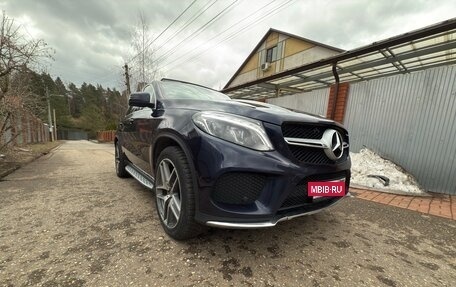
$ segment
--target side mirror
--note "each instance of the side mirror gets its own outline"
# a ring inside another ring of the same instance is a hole
[[[129,102],[129,106],[144,107],[154,108],[154,103],[151,103],[150,100],[150,94],[146,92],[136,92],[130,94]]]

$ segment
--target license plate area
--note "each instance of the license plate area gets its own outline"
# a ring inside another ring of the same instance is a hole
[[[345,177],[340,179],[325,181],[316,181],[308,182],[307,195],[315,200],[315,199],[319,199],[329,197],[342,197],[346,195]]]

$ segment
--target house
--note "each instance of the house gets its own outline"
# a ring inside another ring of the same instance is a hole
[[[224,87],[224,89],[230,88],[266,77],[274,75],[281,72],[342,53],[344,50],[321,43],[282,31],[271,28],[262,38],[250,54]]]

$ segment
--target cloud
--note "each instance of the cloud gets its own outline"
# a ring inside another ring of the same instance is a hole
[[[165,76],[190,81],[217,88],[225,84],[246,58],[267,30],[272,27],[344,49],[350,49],[451,18],[456,10],[452,0],[443,0],[437,5],[432,1],[418,0],[386,1],[352,0],[330,1],[292,1],[284,0],[272,2],[268,0],[258,1],[237,1],[227,13],[206,27],[204,31],[197,35],[197,31],[232,2],[218,1],[175,37],[170,37],[175,33],[197,13],[211,4],[213,0],[198,0],[154,45],[158,57],[169,54],[160,65],[164,67]],[[131,1],[104,0],[90,1],[51,0],[47,1],[16,0],[0,2],[0,8],[6,11],[8,15],[22,22],[32,36],[42,38],[56,50],[55,61],[49,70],[53,76],[60,76],[64,81],[77,83],[90,82],[123,89],[122,68],[124,60],[132,56],[130,44],[132,33],[141,13],[145,16],[154,38],[168,26],[192,1],[149,1],[145,0]],[[231,40],[221,42],[231,34]],[[252,14],[263,7],[261,11],[248,18]],[[187,37],[177,48],[174,47]],[[256,16],[257,20],[249,24]],[[282,9],[276,14],[278,7]]]

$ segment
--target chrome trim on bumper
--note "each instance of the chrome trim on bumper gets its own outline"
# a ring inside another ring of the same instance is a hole
[[[242,223],[229,222],[211,221],[207,221],[205,224],[212,227],[231,229],[251,229],[262,228],[273,227],[278,223],[283,221],[287,221],[302,216],[315,214],[335,205],[342,200],[339,200],[323,208],[316,210],[295,215],[287,216],[282,217],[275,221],[269,222],[264,222]],[[352,197],[349,192],[343,197]]]
[[[252,229],[261,228],[272,227],[276,225],[276,223],[268,222],[247,223],[237,223],[227,222],[211,221],[207,221],[205,224],[208,226],[221,228],[234,229]]]

